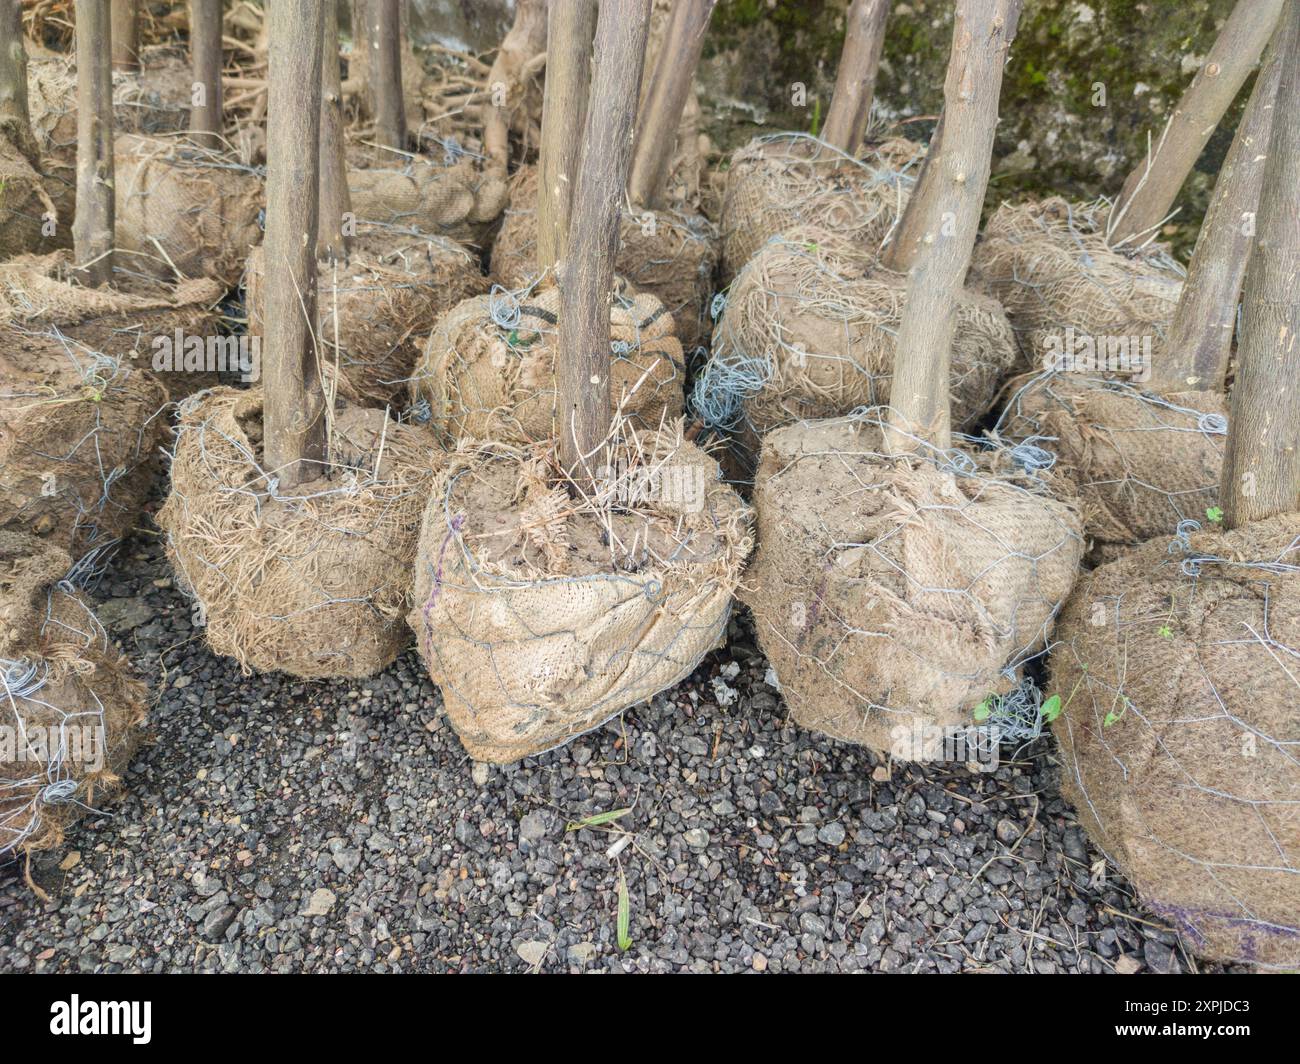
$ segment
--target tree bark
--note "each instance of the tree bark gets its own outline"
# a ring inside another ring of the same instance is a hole
[[[1108,242],[1112,247],[1141,242],[1165,221],[1183,184],[1221,118],[1231,104],[1272,36],[1283,0],[1238,0],[1205,60],[1171,116],[1153,152],[1128,177],[1113,208],[1108,225]]]
[[[658,207],[671,162],[682,114],[688,98],[715,0],[674,0],[663,44],[659,52],[650,87],[640,111],[638,120],[628,188],[631,203],[645,207]]]
[[[525,64],[546,48],[547,16],[545,0],[516,0],[515,18],[511,28],[503,39],[488,75],[487,84],[488,101],[479,109],[483,128],[483,150],[486,157],[485,175],[505,179],[509,168],[509,131],[510,121],[509,100],[513,85],[517,83]]]
[[[1170,331],[1152,376],[1155,388],[1223,390],[1238,313],[1239,298],[1250,254],[1281,69],[1280,32],[1271,41],[1251,96],[1219,174],[1197,241]]]
[[[112,0],[111,15],[112,66],[116,71],[133,72],[140,70],[139,47],[139,23],[138,0]]]
[[[264,335],[265,351],[264,456],[266,469],[279,480],[281,490],[294,487],[319,472],[326,455],[326,427],[314,332],[317,319],[317,243],[321,94],[321,65],[324,13],[320,0],[272,0],[268,15],[270,31],[266,227],[264,242]]]
[[[559,329],[559,414],[561,462],[577,482],[589,481],[592,471],[590,465],[610,430],[610,303],[614,266],[619,244],[619,225],[632,148],[632,129],[649,27],[650,0],[601,0],[595,39],[596,66],[574,196],[571,229],[566,255],[558,267],[561,302]]]
[[[1282,23],[1282,67],[1257,219],[1257,238],[1246,273],[1237,375],[1232,393],[1229,433],[1221,491],[1227,527],[1234,528],[1281,513],[1300,511],[1300,0],[1287,0]]]
[[[109,0],[75,0],[75,49],[77,72],[77,192],[73,234],[75,260],[83,278],[92,286],[107,283],[112,277],[114,234],[114,177],[110,5]]]
[[[537,267],[540,276],[562,259],[569,232],[573,186],[576,176],[590,88],[593,40],[596,26],[597,0],[551,0],[548,18],[547,63],[543,105],[542,132],[539,155]]]
[[[931,208],[922,220],[925,234],[909,274],[905,304],[897,338],[889,420],[894,449],[906,451],[918,447],[908,433],[944,450],[951,446],[950,365],[957,302],[969,266],[989,176],[1003,70],[1011,41],[1014,37],[1023,0],[959,0],[956,10],[952,49],[945,82],[944,135],[940,151],[930,153],[928,169],[935,184]]]
[[[368,0],[368,9],[371,20],[370,31],[371,60],[369,70],[374,86],[376,139],[379,144],[402,151],[406,150],[407,131],[401,67],[401,24],[399,0]],[[380,151],[380,159],[389,159],[389,153]]]
[[[222,0],[190,0],[190,44],[193,78],[196,86],[202,86],[202,103],[191,107],[190,128],[197,141],[217,149],[222,143],[223,115],[222,74]]]
[[[922,243],[927,233],[928,220],[934,216],[936,199],[941,188],[940,175],[932,169],[932,161],[942,153],[944,122],[944,112],[941,111],[930,140],[927,152],[902,217],[882,256],[882,262],[889,269],[902,273],[909,271],[921,249]]]
[[[0,135],[8,139],[34,167],[39,166],[39,150],[31,130],[27,85],[27,66],[21,15],[21,0],[0,0]]]
[[[342,97],[339,50],[337,5],[331,0],[326,0],[322,41],[322,95],[320,129],[320,170],[317,256],[331,262],[346,259],[351,246],[351,237],[345,231],[345,215],[351,212],[350,191],[348,185],[343,130]]]
[[[846,33],[830,108],[822,134],[824,140],[849,155],[855,154],[862,141],[869,121],[875,81],[883,47],[885,27],[891,0],[854,0],[847,16]]]

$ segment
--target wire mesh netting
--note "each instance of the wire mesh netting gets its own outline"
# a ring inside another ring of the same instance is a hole
[[[681,436],[681,424],[643,433],[620,417],[610,439],[594,459],[593,481],[579,486],[562,475],[553,441],[522,447],[466,441],[437,478],[424,515],[410,622],[429,673],[441,689],[447,714],[470,755],[481,760],[508,763],[566,742],[683,679],[725,637],[732,596],[751,546],[749,510],[719,478],[718,464]]]
[[[1074,505],[1052,498],[1052,475],[1027,456],[962,440],[963,449],[940,451],[916,439],[912,455],[891,454],[884,441],[885,411],[873,408],[839,419],[795,423],[766,436],[754,491],[758,548],[740,594],[754,614],[759,643],[775,671],[793,719],[803,725],[902,759],[924,760],[955,731],[982,721],[1008,726],[1006,738],[1027,738],[1039,725],[1026,719],[1024,701],[1039,705],[1024,686],[1026,665],[1045,651],[1058,610],[1073,585],[1083,549],[1080,518]]]
[[[1063,794],[1073,803],[1090,835],[1154,910],[1181,930],[1199,955],[1293,970],[1300,962],[1300,721],[1295,712],[1300,683],[1300,515],[1289,513],[1232,531],[1201,530],[1189,522],[1172,538],[1156,540],[1085,576],[1062,616],[1051,660],[1052,685],[1064,708],[1053,727],[1060,748]]]

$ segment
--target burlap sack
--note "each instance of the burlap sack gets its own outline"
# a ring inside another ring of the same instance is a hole
[[[620,241],[614,270],[637,290],[653,294],[672,312],[678,337],[689,352],[707,331],[707,311],[716,259],[717,234],[704,216],[671,210],[624,212],[620,224]],[[537,167],[522,167],[511,180],[510,206],[492,249],[491,270],[493,279],[506,288],[518,289],[537,277],[536,245],[537,235]]]
[[[415,158],[404,168],[349,168],[347,176],[353,212],[358,222],[401,229],[428,236],[439,236],[467,243],[475,243],[483,239],[489,226],[498,218],[507,203],[508,189],[505,180],[485,174],[478,160],[451,155],[440,163]]]
[[[1002,204],[989,221],[972,255],[972,272],[1003,305],[1018,334],[1025,356],[1033,368],[1047,368],[1070,327],[1079,336],[1115,341],[1132,338],[1147,358],[1157,358],[1181,294],[1183,270],[1158,243],[1134,251],[1117,251],[1107,247],[1105,229],[1108,203],[1075,204],[1054,197],[1016,206]]]
[[[500,290],[461,303],[438,319],[411,381],[411,398],[422,417],[427,417],[448,448],[465,438],[521,443],[554,436],[557,395],[556,354],[560,300],[555,286],[517,296]],[[616,296],[611,307],[611,399],[638,429],[657,429],[662,421],[675,419],[682,413],[684,368],[682,346],[673,334],[673,320],[659,300],[644,293],[633,297]]]
[[[1086,532],[1099,545],[1130,545],[1173,533],[1182,520],[1205,521],[1207,509],[1217,505],[1228,420],[1228,399],[1218,392],[1155,393],[1132,384],[1069,373],[1052,373],[1021,376],[1007,385],[1009,400],[997,429],[1002,437],[1013,444],[1029,441],[1057,455],[1056,469],[1083,501]]]
[[[70,237],[70,229],[61,233],[57,225],[57,208],[45,188],[44,179],[28,158],[4,134],[0,132],[0,260],[24,253],[52,249],[66,244]],[[54,215],[54,231],[47,234],[47,215]]]
[[[974,727],[977,704],[1018,686],[1022,665],[1046,644],[1056,613],[1073,584],[1083,549],[1080,518],[1071,506],[1048,497],[1041,483],[1025,477],[997,477],[980,468],[986,459],[963,456],[955,472],[948,453],[896,459],[884,453],[877,410],[856,417],[800,423],[773,431],[765,438],[753,497],[759,546],[740,595],[753,611],[759,644],[774,669],[791,715],[799,724],[904,760],[924,759],[943,739],[942,730]]]
[[[115,140],[115,245],[120,265],[162,280],[214,277],[232,286],[238,282],[249,251],[263,239],[260,219],[265,205],[262,179],[254,170],[237,165],[229,155],[201,147],[186,139],[122,135]]]
[[[722,260],[724,279],[732,278],[767,241],[803,225],[839,234],[866,255],[877,256],[885,240],[903,214],[924,153],[923,145],[895,138],[867,148],[855,159],[808,135],[796,132],[761,136],[733,154],[728,173],[721,218]]]
[[[474,258],[462,246],[440,237],[418,237],[367,227],[356,234],[347,262],[335,267],[323,262],[318,264],[318,309],[320,320],[321,360],[342,397],[358,405],[395,405],[405,396],[425,339],[442,314],[487,287]],[[263,335],[264,254],[259,246],[248,259],[245,281],[251,333]]]
[[[1060,747],[1061,787],[1091,837],[1128,879],[1151,909],[1180,929],[1191,949],[1205,958],[1285,969],[1300,967],[1300,781],[1296,659],[1300,654],[1300,514],[1292,512],[1234,531],[1200,531],[1181,541],[1155,540],[1084,577],[1061,617],[1051,661],[1052,688],[1062,698],[1063,712],[1053,726]]]
[[[772,429],[798,420],[842,416],[861,406],[886,405],[889,400],[896,340],[906,299],[907,277],[885,269],[837,234],[813,229],[795,229],[784,237],[772,240],[753,256],[732,285],[714,330],[712,356],[695,383],[692,411],[710,426],[741,431],[751,442]],[[966,290],[959,298],[950,372],[953,426],[968,428],[992,406],[1000,382],[1016,360],[1015,339],[999,304],[989,298]]]
[[[507,764],[564,743],[683,679],[725,636],[733,591],[751,546],[748,509],[719,478],[717,463],[681,437],[680,425],[613,445],[596,492],[575,501],[555,476],[554,442],[519,449],[496,444],[461,449],[437,478],[424,517],[416,566],[415,603],[409,618],[431,676],[442,690],[445,710],[467,751],[476,759]]]
[[[4,329],[11,350],[49,351],[52,343],[60,353],[57,362],[66,363],[70,354],[80,360],[102,356],[151,372],[165,382],[169,396],[175,400],[218,381],[206,358],[198,365],[173,358],[178,339],[216,337],[220,320],[219,303],[226,293],[223,283],[210,279],[196,279],[171,285],[119,268],[112,288],[87,288],[68,281],[73,273],[71,255],[63,251],[41,256],[20,256],[0,265],[0,329]]]
[[[382,411],[340,405],[331,440],[334,465],[328,473],[282,492],[262,462],[262,401],[260,388],[244,391],[220,388],[183,403],[171,471],[172,491],[157,520],[167,536],[167,554],[179,579],[198,601],[211,650],[236,658],[245,672],[280,670],[302,678],[367,677],[389,665],[409,639],[404,622],[421,513],[438,459],[433,440],[424,429],[396,423]]]
[[[0,529],[0,861],[13,854],[27,854],[60,846],[68,826],[86,811],[98,811],[119,787],[128,763],[144,736],[147,691],[98,622],[89,605],[62,577],[72,563],[68,555],[57,547],[23,534]]]

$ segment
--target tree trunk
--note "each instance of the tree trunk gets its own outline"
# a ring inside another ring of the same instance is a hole
[[[321,94],[321,65],[324,13],[320,0],[272,0],[268,15],[270,31],[266,227],[264,242],[264,363],[265,367],[264,452],[266,470],[278,478],[282,492],[319,473],[326,454],[326,427],[314,332],[317,319],[317,243]]]
[[[1223,390],[1238,313],[1239,298],[1252,244],[1278,84],[1281,76],[1280,33],[1275,33],[1247,106],[1216,181],[1214,192],[1202,225],[1170,331],[1154,373],[1154,387],[1173,389]]]
[[[368,0],[368,8],[371,20],[370,33],[371,58],[369,69],[374,88],[375,114],[375,138],[380,145],[402,151],[406,150],[407,133],[401,63],[401,24],[399,0]],[[380,151],[380,158],[391,160],[390,154]]]
[[[34,166],[39,166],[39,150],[31,130],[28,102],[26,53],[22,28],[21,0],[0,0],[0,137],[6,138]]]
[[[109,0],[75,0],[75,51],[77,71],[77,193],[73,232],[75,262],[87,283],[97,285],[107,283],[112,277],[114,233],[114,176],[110,5]]]
[[[1231,104],[1273,34],[1283,0],[1239,0],[1202,65],[1171,116],[1153,152],[1128,177],[1113,208],[1108,225],[1108,243],[1113,247],[1142,242],[1166,220],[1180,189],[1218,123]]]
[[[847,16],[846,33],[830,108],[822,134],[825,141],[849,155],[855,154],[862,141],[869,121],[875,80],[883,47],[885,27],[891,0],[854,0]]]
[[[942,110],[932,133],[927,152],[902,217],[882,257],[883,264],[889,269],[902,273],[909,270],[918,255],[929,224],[927,220],[934,217],[936,200],[941,189],[940,174],[933,172],[932,161],[942,153],[944,122]]]
[[[540,276],[562,259],[569,231],[573,186],[575,182],[590,88],[593,43],[598,0],[551,0],[548,22],[547,49],[547,71],[544,89],[542,132],[539,156],[537,267]]]
[[[563,466],[579,483],[591,479],[591,463],[610,430],[610,303],[614,266],[619,244],[619,225],[631,154],[633,116],[635,112],[649,27],[650,0],[601,0],[595,42],[596,65],[572,208],[572,225],[566,254],[558,268],[561,301],[558,344],[560,453]]]
[[[1259,206],[1256,241],[1246,273],[1237,375],[1232,394],[1229,434],[1222,484],[1226,524],[1230,529],[1300,508],[1300,0],[1288,0],[1283,16],[1281,40],[1282,69]]]
[[[343,132],[342,97],[339,50],[337,5],[329,0],[325,3],[322,56],[322,96],[320,128],[320,175],[318,232],[316,249],[318,257],[329,261],[346,260],[351,243],[350,235],[345,232],[345,216],[351,212]]]
[[[126,72],[134,72],[140,70],[139,47],[139,23],[138,0],[111,0],[111,23],[112,63],[113,69]]]
[[[667,29],[654,71],[652,81],[639,115],[628,187],[629,198],[634,205],[657,208],[671,162],[682,114],[688,98],[715,0],[674,0]]]
[[[917,444],[908,433],[944,450],[951,446],[950,366],[957,300],[962,290],[977,232],[990,171],[1003,70],[1020,14],[1022,0],[958,0],[952,47],[945,83],[944,134],[941,150],[930,154],[928,170],[935,185],[932,208],[922,220],[925,234],[910,271],[905,304],[897,338],[889,423],[895,434],[892,444],[896,450],[914,450]]]
[[[201,94],[201,103],[191,106],[190,127],[195,139],[209,147],[218,148],[222,143],[223,114],[222,75],[222,0],[190,0],[190,50],[195,87]]]
[[[479,109],[483,128],[483,150],[486,157],[485,175],[505,179],[509,168],[510,91],[518,81],[527,62],[546,48],[547,16],[545,0],[516,0],[515,19],[500,46],[487,78],[487,102]]]

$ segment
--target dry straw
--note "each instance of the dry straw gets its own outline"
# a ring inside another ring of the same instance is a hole
[[[1300,514],[1285,514],[1233,531],[1199,531],[1189,522],[1171,539],[1157,539],[1084,577],[1059,623],[1050,674],[1064,710],[1053,727],[1060,747],[1062,789],[1093,839],[1155,912],[1176,925],[1200,956],[1290,970],[1300,965],[1300,737],[1295,710],[1300,685]]]

